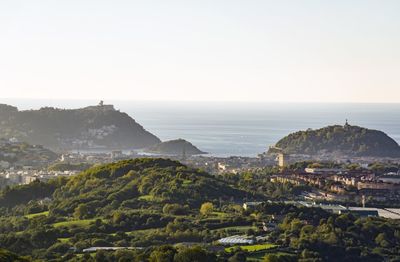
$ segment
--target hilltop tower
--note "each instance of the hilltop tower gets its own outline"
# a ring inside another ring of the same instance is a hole
[[[186,147],[187,146],[183,145],[182,152],[182,160],[185,161],[186,159]]]
[[[286,163],[286,161],[285,154],[283,153],[278,153],[277,159],[278,161],[278,166],[281,168],[285,167]]]

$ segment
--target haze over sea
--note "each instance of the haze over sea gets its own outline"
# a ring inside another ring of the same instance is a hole
[[[202,150],[216,156],[254,156],[265,151],[270,146],[289,133],[310,128],[320,128],[327,125],[344,124],[347,118],[351,125],[358,125],[369,128],[383,131],[400,143],[400,104],[361,104],[339,103],[320,104],[315,103],[237,102],[174,102],[152,101],[112,101],[105,101],[106,104],[114,104],[116,109],[127,113],[146,129],[159,137],[162,141],[179,138],[183,138],[191,142]],[[0,102],[16,106],[20,109],[37,109],[44,106],[64,108],[77,108],[96,104],[100,101],[88,100],[48,100],[42,99],[38,100],[22,99],[1,99]]]

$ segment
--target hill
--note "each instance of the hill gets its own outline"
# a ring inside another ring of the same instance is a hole
[[[178,139],[176,140],[172,140],[163,142],[145,149],[146,152],[159,154],[172,155],[183,155],[181,154],[189,155],[193,155],[206,154],[206,153],[200,150],[192,144],[189,142],[183,139]]]
[[[54,194],[54,204],[53,209],[64,215],[71,215],[80,203],[85,203],[92,214],[103,215],[117,208],[135,208],[148,205],[162,205],[168,203],[177,203],[192,206],[198,206],[203,202],[221,198],[225,199],[245,197],[245,192],[233,188],[221,180],[207,173],[186,166],[178,162],[166,159],[143,158],[143,159],[126,160],[110,164],[94,167],[74,177]]]
[[[286,153],[291,154],[306,154],[313,155],[325,153],[336,153],[348,156],[360,156],[383,157],[400,157],[400,148],[397,142],[381,131],[369,129],[357,126],[352,126],[347,124],[343,126],[337,125],[325,127],[320,129],[295,132],[285,137],[278,141],[275,147],[280,148]]]
[[[147,147],[161,142],[157,137],[147,131],[133,119],[125,113],[115,110],[112,105],[103,105],[102,103],[97,106],[91,106],[79,109],[60,109],[47,107],[36,110],[32,110],[20,111],[15,107],[7,105],[0,105],[0,133],[2,138],[16,138],[21,141],[25,141],[32,144],[39,144],[49,148],[58,150],[69,149],[94,149],[98,148],[109,149],[137,149]]]
[[[0,168],[18,167],[27,166],[33,166],[35,167],[44,166],[54,161],[58,158],[58,155],[50,150],[43,147],[44,146],[33,145],[23,142],[11,141],[4,139],[0,139]]]

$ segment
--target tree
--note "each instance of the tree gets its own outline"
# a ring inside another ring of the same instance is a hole
[[[263,258],[263,262],[293,262],[298,261],[297,257],[294,255],[289,254],[285,254],[281,253],[283,254],[268,254]]]
[[[125,214],[124,213],[120,211],[117,211],[113,213],[112,220],[113,224],[118,224],[122,222],[125,218]]]
[[[88,208],[86,204],[81,204],[79,205],[77,206],[79,207],[76,207],[74,212],[73,215],[76,219],[81,219],[87,217],[89,212],[88,213]]]
[[[263,258],[263,262],[278,262],[280,261],[277,255],[273,254],[268,254]]]
[[[246,231],[246,235],[250,236],[255,234],[255,231],[251,228]]]
[[[235,255],[229,258],[228,261],[229,262],[245,262],[246,260],[246,256],[242,251],[238,251],[240,252],[235,253]]]
[[[206,216],[212,213],[214,209],[214,207],[212,203],[208,202],[201,204],[200,213],[205,216]]]
[[[165,204],[163,208],[163,212],[164,214],[177,215],[183,215],[187,214],[187,209],[184,207],[178,204]]]
[[[176,251],[173,247],[169,246],[160,246],[162,247],[158,247],[152,251],[149,258],[149,262],[173,262]]]
[[[214,255],[208,253],[200,247],[196,245],[196,247],[181,249],[174,257],[174,262],[211,262],[216,260]]]
[[[386,234],[384,233],[379,233],[375,239],[375,243],[381,246],[382,247],[390,247],[390,242],[389,242]]]
[[[70,248],[70,245],[66,243],[56,243],[47,249],[47,253],[53,253],[64,254],[68,252]]]
[[[317,252],[311,251],[307,249],[304,249],[301,253],[301,255],[300,255],[302,259],[317,261],[321,261],[320,258],[319,253]]]
[[[109,261],[108,257],[106,256],[108,255],[107,252],[108,251],[100,250],[96,252],[95,258],[96,262],[105,262]]]
[[[32,233],[31,237],[31,241],[37,248],[41,248],[48,247],[54,244],[57,240],[57,234],[55,230],[54,229],[50,230],[47,230],[43,228],[36,228]]]

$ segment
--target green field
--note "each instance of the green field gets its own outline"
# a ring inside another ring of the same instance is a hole
[[[231,215],[227,213],[223,212],[213,211],[215,212],[210,213],[208,216],[201,219],[202,221],[206,221],[218,219],[225,219],[231,217]]]
[[[257,227],[251,226],[232,226],[230,227],[225,227],[212,230],[211,231],[211,232],[222,231],[230,231],[245,232],[250,229],[255,230],[257,230]]]
[[[49,215],[49,211],[44,211],[44,212],[32,214],[25,215],[26,218],[31,219],[35,217],[42,216],[47,216]]]
[[[238,247],[243,250],[249,252],[254,252],[258,251],[265,250],[277,247],[277,245],[271,244],[256,244],[258,245],[254,245],[236,246],[230,247],[225,249],[226,252],[231,252],[237,248]]]
[[[97,220],[95,219],[87,219],[83,220],[74,220],[59,222],[52,225],[56,228],[61,227],[88,227],[90,224],[95,222]]]
[[[151,202],[159,202],[163,200],[161,198],[150,195],[144,195],[142,196],[141,196],[137,199]]]
[[[193,183],[193,181],[191,180],[184,180],[183,183],[183,185],[189,185]]]
[[[211,215],[212,216],[221,218],[225,218],[230,216],[230,215],[224,212],[220,212],[214,211],[216,212],[212,212]]]
[[[71,238],[58,238],[57,240],[61,242],[62,243],[68,243],[70,239]]]

